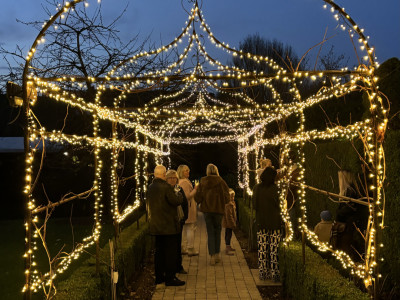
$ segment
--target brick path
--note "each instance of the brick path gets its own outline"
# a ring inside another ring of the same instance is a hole
[[[243,253],[237,240],[233,233],[231,246],[236,249],[234,256],[228,256],[225,254],[224,235],[224,229],[222,230],[221,247],[221,262],[212,267],[209,262],[210,258],[207,248],[207,236],[204,218],[202,213],[198,214],[198,226],[195,238],[195,247],[199,252],[199,256],[190,257],[183,255],[183,263],[184,269],[188,271],[187,275],[178,274],[179,279],[186,281],[186,285],[179,287],[167,287],[163,284],[158,285],[152,299],[157,300],[168,300],[172,299],[179,300],[204,300],[213,299],[224,300],[251,299],[262,300],[254,280],[245,260]]]

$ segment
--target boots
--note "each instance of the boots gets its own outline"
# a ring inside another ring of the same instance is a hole
[[[225,251],[226,255],[233,256],[234,254],[234,253],[230,251],[229,247],[227,246]]]
[[[219,253],[216,253],[214,256],[216,264],[217,263],[219,263],[221,261]]]
[[[193,256],[197,256],[199,255],[199,251],[198,253],[194,248],[189,248],[188,251],[188,255],[189,257]]]
[[[227,252],[228,251],[237,251],[229,245],[226,245]]]

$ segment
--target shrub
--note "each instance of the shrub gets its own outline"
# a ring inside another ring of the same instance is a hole
[[[66,299],[71,300],[111,299],[110,270],[108,266],[110,263],[110,252],[108,244],[100,250],[100,260],[101,264],[99,274],[96,274],[95,261],[94,257],[90,258],[85,261],[66,279],[56,283],[57,289],[57,293],[55,299],[60,300]],[[151,249],[151,237],[148,233],[148,224],[143,216],[139,221],[139,229],[135,222],[121,232],[117,246],[117,252],[115,256],[115,265],[119,274],[119,278],[116,289],[121,290],[127,281],[131,279],[140,268],[145,257]]]
[[[257,232],[255,221],[254,223],[255,217],[255,212],[253,209],[253,219],[252,217],[253,222],[251,222],[250,218],[251,214],[250,213],[250,209],[247,205],[242,198],[237,198],[237,207],[239,218],[239,225],[240,229],[244,232],[251,242],[251,249],[257,249]],[[252,237],[250,240],[249,233],[250,235],[250,230],[252,230]],[[252,225],[251,229],[250,227],[250,222]]]
[[[365,300],[370,299],[369,295],[361,291],[350,281],[342,277],[337,270],[332,267],[317,254],[306,246],[305,256],[306,256],[305,266],[302,261],[302,245],[298,242],[293,242],[288,246],[281,246],[279,252],[279,260],[283,289],[287,295],[295,299],[308,300],[306,299],[315,300],[321,299],[326,300],[350,299]]]

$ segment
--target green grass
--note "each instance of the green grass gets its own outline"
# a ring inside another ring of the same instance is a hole
[[[24,262],[23,258],[24,248],[24,231],[23,220],[9,220],[5,221],[0,221],[0,228],[2,235],[2,247],[0,247],[0,264],[1,268],[0,277],[1,300],[13,300],[22,298],[22,289],[24,282]],[[65,251],[71,251],[73,243],[82,242],[82,238],[91,235],[93,224],[93,220],[73,219],[73,232],[72,234],[71,225],[69,219],[49,219],[46,239],[52,256],[56,255],[61,248]],[[38,249],[35,253],[36,259],[39,271],[44,272],[48,272],[48,261],[43,248],[38,239]],[[101,234],[100,243],[102,247],[113,234],[113,229],[112,225],[103,225]],[[69,276],[79,265],[82,260],[87,258],[89,255],[83,255],[82,259],[73,262],[65,273],[59,276],[64,278]],[[87,249],[90,253],[95,253],[95,248],[93,246]],[[34,298],[42,299],[43,297],[39,296]]]
[[[1,299],[6,300],[22,299],[22,289],[24,281],[24,263],[23,259],[24,247],[24,229],[22,220],[13,220],[11,221],[0,221],[0,230],[2,237],[2,241],[0,249],[0,264],[1,268],[0,277],[0,283]]]

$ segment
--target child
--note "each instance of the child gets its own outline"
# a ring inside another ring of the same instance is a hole
[[[230,202],[229,203],[225,205],[225,210],[223,219],[222,224],[223,227],[225,227],[225,234],[226,254],[229,255],[233,255],[235,254],[230,251],[235,251],[235,249],[231,247],[230,242],[231,244],[232,231],[236,226],[236,205],[234,200],[235,196],[235,193],[233,189],[229,189],[230,198]]]
[[[321,218],[321,222],[320,222],[315,226],[314,231],[315,233],[318,237],[319,241],[327,243],[329,243],[331,235],[331,231],[333,223],[332,220],[332,216],[330,212],[331,211],[326,210],[321,212],[320,216]]]

